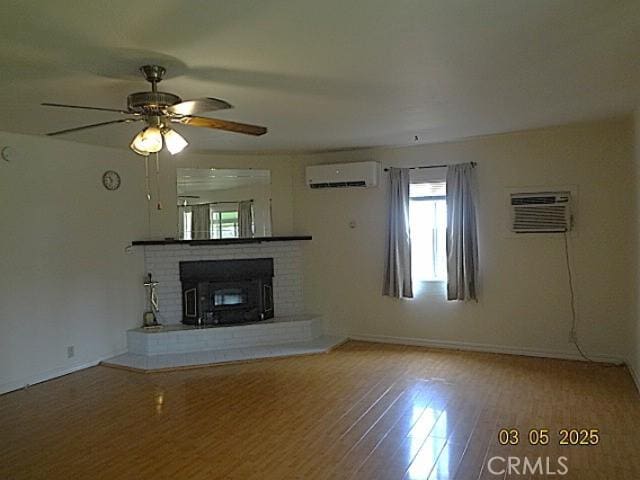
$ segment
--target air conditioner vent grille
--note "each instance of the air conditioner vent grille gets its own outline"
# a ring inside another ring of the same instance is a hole
[[[538,233],[561,232],[570,230],[571,226],[570,197],[569,193],[565,192],[556,192],[558,193],[530,194],[511,194],[512,226],[512,231],[519,233]]]
[[[310,183],[310,188],[335,188],[358,187],[365,187],[367,186],[365,181],[351,181],[347,182],[332,182],[314,183]]]
[[[565,202],[569,199],[565,198],[564,200],[558,198],[554,196],[533,196],[531,197],[516,197],[511,199],[512,205],[518,205],[541,204],[549,204],[560,203],[563,201]]]

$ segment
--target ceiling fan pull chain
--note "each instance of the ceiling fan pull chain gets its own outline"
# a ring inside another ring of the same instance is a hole
[[[144,155],[145,169],[145,185],[147,201],[150,202],[151,200],[150,177],[149,179],[149,157],[147,154],[145,157]]]
[[[148,234],[151,238],[151,229],[152,231],[151,224],[151,191],[150,187],[149,166],[149,155],[144,156],[145,168],[145,184],[147,203],[147,220]]]
[[[157,210],[162,210],[162,205],[160,199],[160,174],[159,157],[159,153],[155,151],[156,176],[156,190],[157,202],[156,206]]]

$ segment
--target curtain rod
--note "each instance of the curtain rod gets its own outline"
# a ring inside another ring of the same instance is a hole
[[[187,205],[188,206],[206,205],[225,204],[237,204],[243,201],[241,200],[237,201],[225,201],[209,202],[197,204]],[[245,201],[254,202],[254,199],[250,199],[248,200],[243,200]],[[177,205],[180,206],[185,206],[183,205]]]
[[[447,164],[444,164],[440,165],[421,166],[409,167],[404,167],[411,170],[420,169],[441,168],[445,168],[449,166],[451,166]],[[478,164],[475,162],[470,162],[472,167],[474,167]],[[384,168],[385,173],[386,172],[390,170],[390,168]]]

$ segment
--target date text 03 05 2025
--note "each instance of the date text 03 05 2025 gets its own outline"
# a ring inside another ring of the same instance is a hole
[[[600,440],[600,434],[599,429],[591,428],[562,428],[557,431],[557,441],[559,445],[566,446],[594,446],[599,444]],[[550,429],[544,428],[534,428],[529,430],[526,436],[526,441],[531,445],[549,445],[552,440]],[[518,445],[523,439],[520,431],[516,428],[501,428],[498,433],[498,442],[502,445]]]

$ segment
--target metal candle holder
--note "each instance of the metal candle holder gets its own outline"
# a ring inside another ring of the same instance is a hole
[[[144,285],[147,290],[147,309],[143,315],[143,327],[154,327],[160,325],[157,320],[157,313],[159,310],[158,305],[158,301],[156,292],[156,288],[159,282],[152,279],[152,274],[149,273],[145,282]]]

